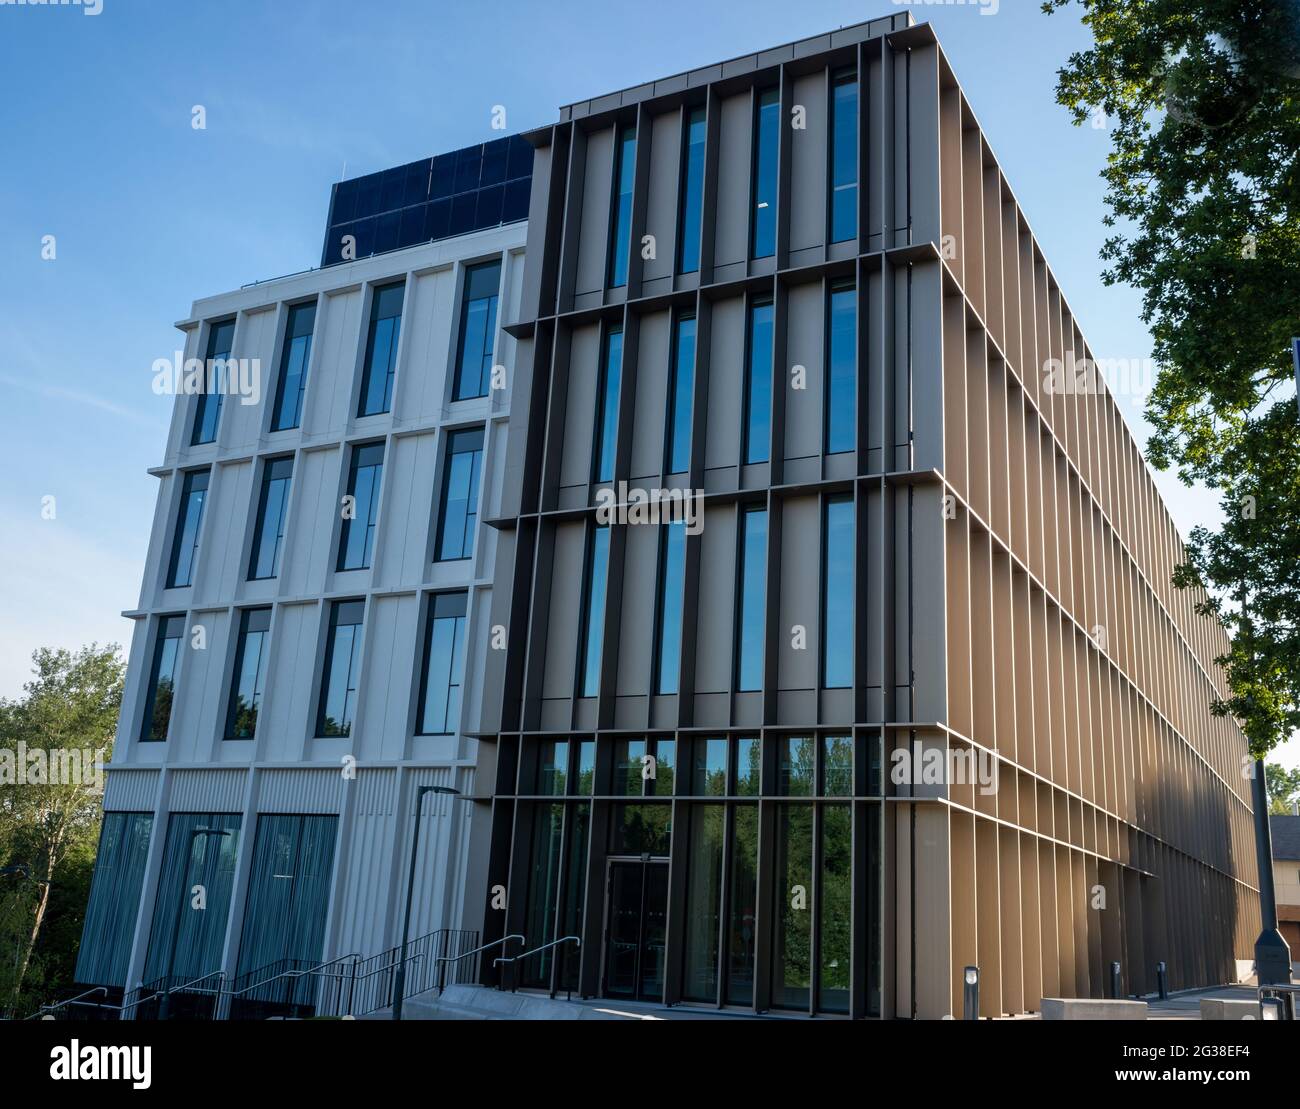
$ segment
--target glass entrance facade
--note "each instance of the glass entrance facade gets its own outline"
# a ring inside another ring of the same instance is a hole
[[[879,1016],[881,947],[880,859],[882,804],[878,732],[790,734],[760,732],[555,738],[504,736],[500,739],[491,888],[508,892],[487,910],[486,940],[512,932],[525,936],[524,950],[563,941],[523,960],[517,978],[521,988],[571,990],[584,996],[860,1017]]]

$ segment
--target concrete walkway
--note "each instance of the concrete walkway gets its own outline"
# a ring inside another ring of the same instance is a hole
[[[1144,998],[1148,1002],[1149,1012],[1148,1019],[1200,1020],[1200,1001],[1205,998],[1245,1001],[1256,1001],[1257,995],[1255,987],[1246,985],[1233,985],[1172,993],[1167,1000],[1161,1001],[1154,995]]]

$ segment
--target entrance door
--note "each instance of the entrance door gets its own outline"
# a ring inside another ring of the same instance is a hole
[[[668,878],[668,863],[664,861],[614,859],[608,863],[605,950],[605,996],[633,1000],[661,1001],[663,996]]]

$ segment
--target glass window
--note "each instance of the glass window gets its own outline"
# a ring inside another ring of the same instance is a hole
[[[858,84],[856,71],[851,69],[834,74],[831,111],[832,116],[831,189],[831,240],[837,242],[852,239],[857,236],[858,175]]]
[[[582,935],[585,896],[590,814],[590,805],[569,805],[568,809],[567,854],[564,901],[561,907],[560,935]],[[565,943],[556,949],[557,970],[556,981],[560,988],[575,990],[579,989],[578,976],[581,964],[581,953],[574,945]]]
[[[240,846],[241,817],[237,814],[193,812],[175,812],[168,819],[160,870],[158,875],[143,976],[144,983],[155,983],[170,971],[174,986],[220,970]],[[173,1016],[177,1009],[211,1013],[213,996],[183,991],[173,996]],[[201,884],[205,895],[202,912],[193,908],[193,887]],[[191,834],[198,828],[231,833],[223,836]],[[152,1009],[154,1004],[147,1002],[141,1008]]]
[[[607,482],[613,480],[619,403],[623,336],[621,326],[608,329],[605,342],[605,357],[603,361],[598,398],[596,445],[596,462],[594,476],[595,482]]]
[[[690,461],[697,326],[695,315],[680,316],[676,322],[671,375],[669,431],[667,473],[686,473],[689,469]]]
[[[852,870],[852,821],[850,805],[823,805],[821,812],[821,848],[818,893],[818,919],[820,972],[818,986],[818,1010],[845,1014],[849,1011],[850,967],[853,910],[851,874]]]
[[[683,163],[682,199],[680,213],[678,272],[683,274],[698,271],[700,263],[701,225],[703,202],[706,136],[706,112],[703,107],[691,111],[688,118]]]
[[[226,739],[249,739],[255,736],[258,714],[265,687],[271,608],[266,607],[241,611],[225,735]]]
[[[538,771],[538,793],[544,795],[564,796],[567,792],[567,771],[569,744],[564,740],[547,740],[540,743]]]
[[[773,305],[770,299],[760,299],[751,304],[748,360],[746,370],[745,409],[745,460],[747,464],[768,461],[771,430],[773,336]]]
[[[761,770],[760,753],[761,749],[759,740],[755,738],[739,738],[735,742],[736,792],[737,796],[758,796],[760,792]]]
[[[829,499],[825,505],[823,588],[823,683],[826,688],[849,688],[853,682],[854,633],[854,559],[856,547],[854,539],[854,504],[848,497]]]
[[[686,523],[678,521],[663,527],[660,584],[660,632],[657,663],[657,689],[659,694],[677,694],[679,685],[685,566]]]
[[[728,741],[723,738],[702,738],[694,740],[694,758],[692,792],[694,796],[725,796],[727,792],[727,755]]]
[[[384,444],[370,444],[352,448],[347,491],[350,501],[345,505],[336,570],[341,571],[369,568],[371,559],[383,470]]]
[[[426,627],[419,735],[455,734],[459,723],[465,656],[467,592],[461,592],[435,594],[430,600]]]
[[[204,365],[204,390],[198,394],[194,423],[191,438],[191,446],[210,443],[215,440],[220,421],[225,385],[228,372],[225,365],[231,354],[235,324],[233,319],[210,325]]]
[[[764,640],[766,595],[767,512],[761,508],[751,508],[741,512],[741,586],[738,645],[737,686],[740,691],[760,690],[763,686],[765,645]]]
[[[644,793],[645,770],[648,748],[645,739],[616,740],[614,750],[614,769],[612,793],[616,795],[638,796]]]
[[[364,601],[334,601],[330,613],[321,692],[317,715],[316,736],[321,737],[340,737],[349,735],[355,712],[360,665],[364,607]]]
[[[187,471],[183,476],[181,498],[168,573],[167,588],[190,586],[193,579],[203,514],[210,474],[209,470]]]
[[[293,468],[293,458],[278,458],[266,462],[264,467],[248,575],[250,580],[273,578],[278,575]]]
[[[454,392],[454,400],[461,400],[487,396],[490,390],[496,331],[501,266],[499,260],[467,268],[461,307]]]
[[[609,543],[609,527],[598,527],[592,532],[589,560],[589,580],[585,598],[584,625],[584,644],[581,674],[580,697],[595,697],[599,691],[604,618],[606,602]]]
[[[825,427],[827,453],[850,452],[856,447],[856,315],[856,289],[852,283],[832,285],[828,310],[828,364]]]
[[[169,722],[184,626],[184,617],[180,615],[162,617],[159,621],[149,680],[146,693],[140,741],[162,741],[167,739]]]
[[[646,854],[663,857],[669,856],[672,827],[672,807],[668,803],[619,803],[614,805],[610,853],[618,855],[639,855]]]
[[[690,1001],[716,1002],[718,987],[718,946],[721,913],[723,832],[726,808],[719,804],[698,804],[691,806],[689,851],[687,877],[687,900],[683,997]]]
[[[314,327],[316,303],[290,306],[281,358],[276,404],[271,425],[272,432],[300,427]]]
[[[652,740],[653,754],[655,761],[653,778],[646,783],[646,793],[657,796],[671,796],[674,792],[676,741],[671,739]]]
[[[727,941],[727,978],[726,999],[729,1004],[749,1005],[753,1003],[756,933],[758,818],[757,805],[737,805],[734,811],[734,817]]]
[[[811,796],[814,792],[814,747],[811,739],[804,737],[782,737],[777,740],[777,771],[778,775],[777,792],[784,796]]]
[[[528,877],[524,932],[529,939],[529,946],[538,946],[554,940],[555,916],[558,907],[561,866],[561,848],[565,806],[559,803],[536,805],[534,809]],[[552,964],[557,948],[547,948],[526,960],[519,966],[520,984],[526,987],[544,987],[549,985]]]
[[[575,771],[576,781],[576,793],[589,796],[594,792],[595,766],[595,741],[588,739],[577,742]]]
[[[813,909],[813,807],[807,804],[781,804],[776,807],[776,842],[774,888],[774,931],[772,947],[772,1003],[774,1007],[808,1010],[810,1004],[811,974],[811,944]]]
[[[853,773],[853,746],[850,736],[823,736],[822,741],[823,785],[823,793],[828,796],[851,796],[855,793]]]
[[[752,233],[754,259],[775,254],[777,185],[778,181],[778,152],[780,121],[779,89],[770,87],[759,94],[755,132]]]
[[[616,189],[614,198],[611,237],[609,280],[610,287],[621,287],[627,284],[636,146],[636,132],[634,127],[627,127],[622,130],[619,139],[615,173]]]
[[[437,561],[467,559],[473,554],[477,514],[479,482],[484,436],[483,430],[479,428],[452,432],[447,440],[436,542]]]
[[[357,416],[362,417],[390,411],[404,296],[404,282],[399,282],[374,289],[360,396]]]
[[[332,868],[338,820],[334,815],[259,814],[249,875],[238,963],[239,974],[254,974],[249,984],[273,977],[262,968],[280,960],[298,960],[303,965],[317,964],[321,958],[333,875]],[[316,975],[303,975],[296,978],[284,978],[272,985],[231,999],[231,1018],[237,1018],[244,1003],[256,1013],[261,998],[283,1000],[303,1007],[295,1013],[310,1014],[318,993]]]

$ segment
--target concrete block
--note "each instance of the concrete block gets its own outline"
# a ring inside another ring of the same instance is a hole
[[[1040,1011],[1044,1020],[1146,1020],[1148,1013],[1147,1002],[1130,1000],[1081,998],[1065,999],[1042,998]]]
[[[1233,1020],[1260,1019],[1260,1008],[1257,1000],[1213,998],[1203,998],[1199,1001],[1201,1020]]]

